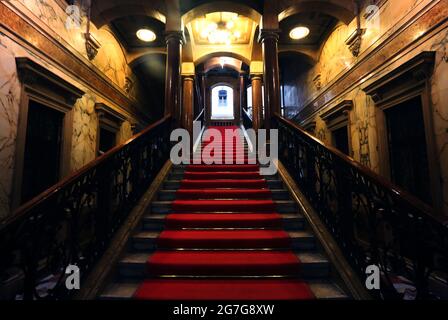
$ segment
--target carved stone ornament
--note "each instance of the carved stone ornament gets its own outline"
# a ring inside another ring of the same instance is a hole
[[[131,78],[127,77],[125,79],[124,89],[127,94],[129,94],[131,91],[134,85],[134,83]]]
[[[313,83],[314,83],[316,89],[319,90],[322,88],[321,75],[322,74],[320,74],[316,75],[313,79]]]
[[[362,37],[365,32],[365,29],[357,29],[352,33],[346,41],[345,43],[349,48],[349,49],[354,57],[358,57],[360,52],[362,40]]]
[[[96,56],[100,47],[101,47],[100,43],[95,39],[91,33],[85,33],[84,36],[85,38],[86,52],[89,59],[89,60],[93,60]]]

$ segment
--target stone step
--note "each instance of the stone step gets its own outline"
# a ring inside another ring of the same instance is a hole
[[[297,270],[297,277],[304,279],[312,279],[328,277],[330,270],[330,263],[324,256],[319,253],[312,252],[308,253],[305,252],[296,254],[301,262]],[[147,262],[151,255],[151,253],[128,253],[120,261],[118,265],[118,272],[120,277],[125,278],[133,278],[142,279],[148,276],[147,273]],[[166,276],[183,277],[179,275],[168,275]]]
[[[168,214],[148,214],[143,217],[142,222],[142,230],[147,231],[160,231],[164,229],[165,223],[165,219]],[[281,214],[283,223],[283,228],[288,231],[303,230],[305,227],[305,219],[302,215],[297,213],[291,214]]]
[[[102,293],[99,298],[102,300],[128,300],[132,299],[134,294],[140,285],[140,281],[127,280],[127,281],[111,283]],[[350,299],[337,284],[331,281],[319,280],[315,281],[308,281],[309,286],[315,296],[317,300],[345,300]]]
[[[173,165],[172,169],[175,170],[184,170],[189,166],[186,164],[179,164],[177,165]],[[262,164],[256,163],[261,167],[267,167],[270,165],[268,164]]]
[[[166,190],[178,190],[181,186],[181,180],[173,180],[167,179],[169,180],[165,180],[163,184],[163,189]],[[269,184],[268,185],[269,187]]]
[[[290,200],[275,200],[274,202],[277,209],[277,212],[282,213],[296,213],[297,211],[297,207],[295,202]],[[172,212],[172,202],[174,201],[153,201],[151,204],[151,213],[168,213]],[[234,201],[228,199],[229,203],[233,202]]]
[[[158,200],[161,201],[174,201],[176,198],[176,191],[178,190],[160,190],[158,194]],[[275,200],[286,200],[290,199],[290,196],[288,190],[284,189],[273,189],[272,191],[271,189],[272,199]],[[242,197],[238,199],[248,199],[250,198],[246,198]]]
[[[146,252],[158,249],[157,248],[157,240],[159,236],[160,232],[156,231],[141,231],[132,236],[131,243],[133,252]],[[305,250],[310,251],[316,249],[316,240],[313,234],[307,231],[289,231],[288,233],[290,237],[290,248],[294,251]],[[237,250],[240,248],[226,248],[226,250]],[[262,248],[265,249],[272,249],[270,248]],[[261,250],[258,247],[257,250]]]
[[[173,170],[168,176],[168,180],[182,180],[184,177],[184,171],[182,172],[177,170]],[[279,179],[277,175],[265,175],[261,176],[261,175],[257,178],[260,179],[265,179],[268,181],[277,180]]]

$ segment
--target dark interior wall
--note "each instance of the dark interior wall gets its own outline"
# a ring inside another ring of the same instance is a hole
[[[166,69],[166,55],[162,54],[152,54],[147,56],[138,63],[134,65],[133,69],[140,81],[141,85],[142,97],[144,100],[144,108],[148,110],[152,120],[157,120],[163,117],[164,113],[165,77]]]
[[[311,65],[301,56],[297,54],[279,54],[280,82],[283,87],[283,104],[287,109],[289,113],[296,113],[304,106],[306,94],[305,94],[307,78],[307,72],[311,69]]]

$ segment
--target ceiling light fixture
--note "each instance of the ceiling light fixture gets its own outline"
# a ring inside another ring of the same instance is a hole
[[[200,33],[201,38],[208,41],[213,44],[224,44],[229,45],[233,42],[238,41],[241,37],[241,32],[238,30],[236,30],[237,25],[236,21],[238,17],[238,14],[233,14],[231,18],[223,19],[223,12],[220,15],[220,20],[217,22],[212,22],[208,23],[205,27]]]
[[[147,42],[152,42],[156,39],[156,35],[152,30],[146,29],[141,29],[136,32],[137,37],[142,41]]]
[[[309,28],[301,26],[299,26],[292,29],[289,34],[290,38],[296,40],[302,39],[308,36],[310,32]]]

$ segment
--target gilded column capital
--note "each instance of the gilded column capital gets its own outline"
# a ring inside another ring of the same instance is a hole
[[[166,31],[164,35],[165,35],[165,40],[167,44],[171,41],[177,41],[182,45],[186,43],[186,41],[184,33],[181,31]]]
[[[261,29],[259,33],[258,42],[262,43],[266,40],[272,39],[277,42],[278,42],[281,30],[279,29]]]

